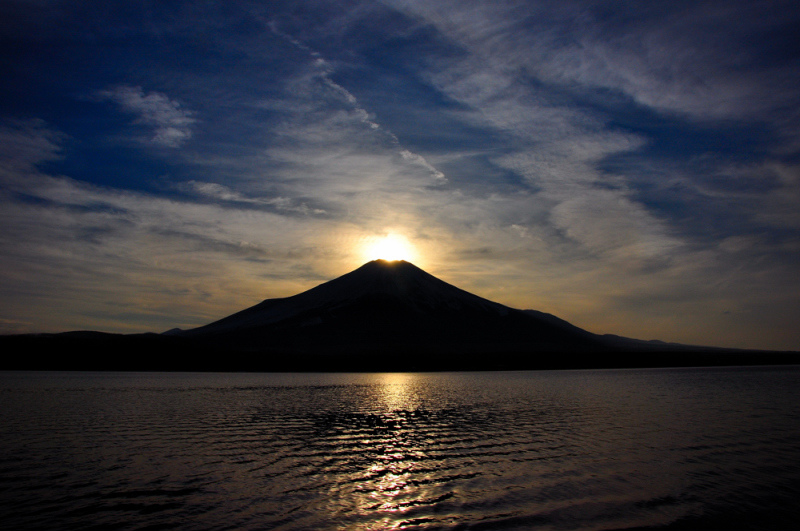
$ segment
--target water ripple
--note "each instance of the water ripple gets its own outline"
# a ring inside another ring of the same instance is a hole
[[[798,369],[774,368],[769,370],[706,369],[529,373],[371,375],[113,375],[3,374],[0,380],[0,421],[5,430],[0,441],[0,528],[239,529],[600,529],[779,528],[799,516],[793,505],[800,493],[800,418],[794,404],[798,389]]]

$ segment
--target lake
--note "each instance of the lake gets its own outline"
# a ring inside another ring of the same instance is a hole
[[[800,368],[796,367],[717,368],[460,373],[321,374],[0,372],[0,529],[319,529],[323,530],[434,529],[794,529],[800,515]]]

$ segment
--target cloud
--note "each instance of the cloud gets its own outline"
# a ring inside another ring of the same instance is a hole
[[[217,183],[203,182],[199,182],[192,180],[179,188],[197,193],[202,196],[215,199],[222,201],[267,206],[271,206],[281,211],[296,212],[307,214],[321,215],[327,212],[322,209],[311,209],[304,203],[298,203],[290,198],[282,197],[267,198],[253,197],[249,197],[234,191],[228,187]]]
[[[636,202],[622,177],[599,171],[598,164],[608,156],[637,150],[646,142],[635,135],[606,130],[602,121],[596,117],[547,97],[531,98],[516,77],[485,61],[478,52],[459,62],[441,66],[431,78],[439,89],[473,110],[472,120],[511,136],[517,149],[491,159],[494,164],[518,175],[526,182],[540,191],[528,201],[546,204],[550,214],[543,222],[550,224],[560,233],[586,250],[599,253],[628,267],[668,258],[681,243],[660,220],[651,215],[644,206]]]
[[[32,324],[31,322],[0,318],[0,335],[21,334],[28,333]]]
[[[488,2],[480,0],[429,3],[413,0],[393,0],[390,4],[432,24],[450,39],[485,60],[490,60],[497,71],[522,72],[567,91],[601,88],[622,92],[643,105],[702,118],[753,118],[764,112],[782,108],[796,101],[795,87],[800,76],[791,55],[797,48],[780,31],[800,19],[800,13],[791,2],[697,2],[679,9],[660,4],[624,3],[607,10],[591,0],[559,3]]]
[[[66,137],[63,133],[52,130],[44,120],[38,119],[30,120],[13,120],[0,123],[0,157],[3,161],[3,168],[7,173],[6,178],[18,173],[32,171],[38,164],[62,158],[62,144]]]
[[[330,221],[315,221],[316,216],[289,216],[279,213],[282,209],[299,209],[303,206],[278,200],[275,211],[235,207],[241,197],[227,187],[205,183],[194,183],[204,193],[236,204],[232,207],[172,199],[92,185],[39,171],[33,164],[59,152],[53,140],[64,136],[40,123],[1,129],[0,134],[11,146],[37,146],[18,153],[26,162],[10,158],[0,163],[0,249],[0,294],[6,319],[30,324],[28,329],[35,332],[90,328],[113,331],[158,331],[158,326],[196,326],[269,297],[290,295],[347,270],[340,253],[330,257],[324,240],[344,227]],[[137,315],[120,321],[114,316],[135,307]],[[281,277],[281,282],[264,283],[265,276]]]
[[[328,97],[334,99],[339,99],[349,107],[349,114],[355,117],[371,129],[384,135],[394,144],[398,146],[401,157],[418,165],[428,170],[435,181],[441,183],[447,181],[445,175],[429,163],[423,156],[402,147],[400,141],[396,135],[382,126],[374,120],[372,115],[361,105],[355,95],[332,79],[335,69],[331,63],[323,58],[319,52],[313,51],[306,45],[277,29],[277,25],[274,21],[268,25],[273,32],[304,51],[310,51],[313,58],[313,67],[307,75],[297,80],[294,84],[309,85],[318,79],[327,87]],[[303,87],[302,93],[308,93],[310,89]]]
[[[438,170],[426,161],[424,157],[406,150],[402,150],[400,153],[403,159],[413,162],[420,165],[429,170],[434,178],[441,181],[446,181],[446,177],[442,172]]]
[[[145,93],[140,86],[119,86],[112,89],[101,91],[97,93],[99,97],[116,102],[124,111],[137,115],[136,123],[144,124],[153,128],[155,132],[149,142],[171,148],[178,148],[192,137],[192,126],[198,121],[193,117],[195,112],[182,108],[179,102],[169,99],[166,95],[156,92]]]

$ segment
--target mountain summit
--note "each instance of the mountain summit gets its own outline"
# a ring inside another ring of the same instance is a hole
[[[509,370],[779,364],[800,364],[800,354],[719,349],[592,334],[544,312],[513,309],[477,296],[442,281],[407,262],[375,260],[347,274],[292,297],[267,300],[235,314],[192,330],[173,329],[163,334],[111,334],[87,331],[11,336],[0,336],[0,350],[15,354],[0,358],[0,370],[148,370],[171,371],[410,371]]]
[[[240,350],[259,351],[275,349],[318,353],[391,352],[468,352],[473,353],[594,351],[601,347],[595,336],[549,314],[513,309],[477,296],[449,284],[404,261],[374,260],[347,274],[292,297],[266,300],[252,307],[202,327],[185,331],[175,331],[170,334],[202,339],[214,344]]]

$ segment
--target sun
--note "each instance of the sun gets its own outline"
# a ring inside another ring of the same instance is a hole
[[[403,260],[410,261],[414,258],[414,253],[413,248],[406,237],[398,234],[391,233],[383,237],[369,239],[365,246],[365,253],[368,260],[381,259],[391,261]]]

